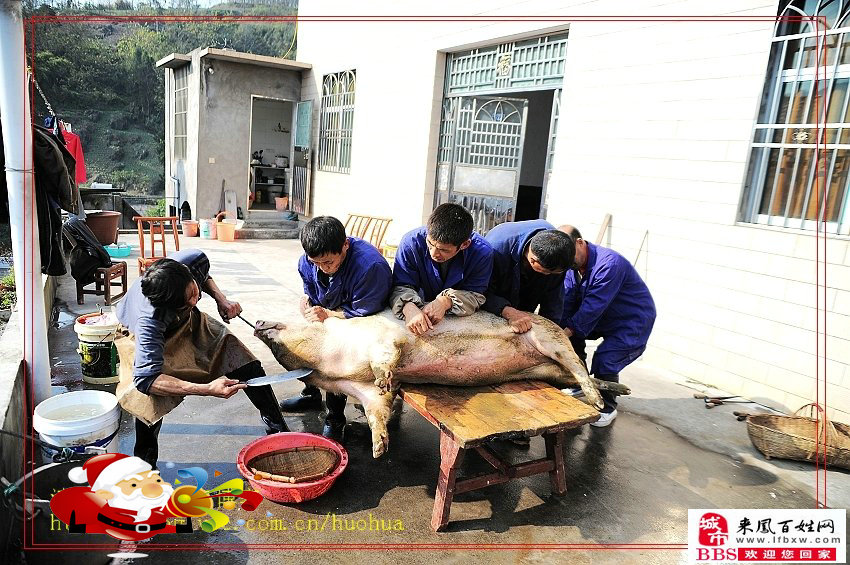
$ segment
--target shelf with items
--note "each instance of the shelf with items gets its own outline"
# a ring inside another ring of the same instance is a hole
[[[288,197],[288,190],[289,168],[274,165],[256,164],[251,164],[252,177],[251,190],[253,194],[253,199],[256,204],[275,204],[275,198]]]

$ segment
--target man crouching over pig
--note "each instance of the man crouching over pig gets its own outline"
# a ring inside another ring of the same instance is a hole
[[[381,311],[385,306],[391,289],[392,275],[389,265],[379,251],[369,243],[358,238],[346,236],[345,228],[338,219],[328,216],[321,216],[313,219],[301,230],[300,240],[305,253],[299,260],[298,270],[304,284],[304,295],[301,300],[300,310],[306,321],[323,323],[328,317],[347,318],[367,316]],[[344,411],[347,399],[345,395],[326,392],[326,403],[328,411],[322,432],[323,436],[341,441],[346,421]],[[321,391],[316,387],[307,384],[299,396],[281,402],[281,409],[287,413],[321,408]]]
[[[429,217],[427,225],[413,230],[403,236],[397,249],[393,270],[393,289],[390,302],[393,313],[399,318],[405,320],[406,328],[419,337],[433,329],[446,315],[467,316],[477,311],[484,301],[493,266],[493,250],[483,237],[473,232],[474,222],[471,214],[462,206],[452,203],[444,203],[437,207]]]
[[[223,321],[228,322],[243,311],[238,303],[227,299],[209,275],[210,262],[201,250],[191,249],[176,252],[150,266],[141,278],[134,283],[117,309],[118,319],[123,327],[114,343],[121,359],[120,378],[116,393],[123,408],[136,417],[134,454],[155,468],[158,457],[158,438],[163,416],[181,403],[185,395],[213,396],[227,399],[243,388],[252,403],[259,411],[269,433],[289,432],[270,385],[247,388],[243,381],[266,375],[260,362],[225,326],[200,311],[196,306],[204,291],[214,298]]]

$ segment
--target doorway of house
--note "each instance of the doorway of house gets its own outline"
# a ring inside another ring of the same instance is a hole
[[[252,96],[249,169],[247,207],[252,210],[289,210],[290,182],[291,177],[290,160],[292,153],[292,128],[294,105],[291,101],[262,97]]]
[[[469,209],[475,220],[475,229],[483,234],[499,223],[546,217],[546,190],[553,157],[567,48],[568,32],[564,30],[553,34],[496,44],[448,54],[440,127],[434,207],[446,201],[458,203]]]

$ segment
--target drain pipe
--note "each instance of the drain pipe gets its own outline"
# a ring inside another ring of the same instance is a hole
[[[21,337],[27,382],[27,397],[37,404],[50,396],[50,375],[44,295],[42,281],[38,223],[35,206],[30,105],[25,59],[25,48],[20,0],[0,2],[0,78],[0,122],[2,126],[5,157],[5,172],[7,181],[16,290],[18,299],[18,311],[21,318]]]

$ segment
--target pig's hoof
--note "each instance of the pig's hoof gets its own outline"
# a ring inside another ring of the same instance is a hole
[[[388,437],[385,435],[381,435],[379,441],[373,443],[373,458],[377,459],[381,457],[386,451],[388,447]]]

